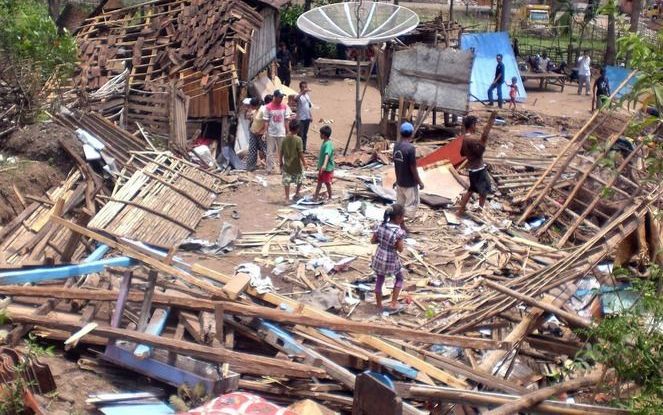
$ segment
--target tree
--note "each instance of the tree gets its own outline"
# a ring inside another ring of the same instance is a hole
[[[600,10],[600,14],[606,14],[608,18],[607,37],[606,41],[607,41],[605,56],[605,63],[608,65],[614,65],[616,61],[617,48],[616,47],[616,19],[618,12],[618,6],[616,0],[609,0]]]
[[[500,30],[508,32],[510,26],[511,4],[511,0],[501,0],[502,4],[500,20]]]
[[[631,25],[630,30],[635,33],[638,33],[639,22],[642,6],[642,0],[632,0],[632,8],[630,20]]]

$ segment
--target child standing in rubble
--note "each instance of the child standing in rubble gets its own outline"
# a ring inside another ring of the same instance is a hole
[[[319,131],[320,137],[323,141],[320,150],[317,167],[318,170],[317,185],[315,193],[314,200],[319,200],[320,191],[324,183],[328,196],[328,200],[332,200],[332,190],[333,174],[335,166],[334,159],[334,147],[331,138],[332,131],[330,126],[324,125]]]
[[[404,209],[402,205],[398,204],[394,204],[385,210],[383,223],[379,225],[372,237],[371,243],[379,245],[372,259],[371,267],[377,275],[375,290],[376,303],[379,313],[382,313],[382,289],[386,275],[394,275],[395,279],[390,306],[386,311],[394,312],[399,310],[398,297],[403,285],[403,278],[402,267],[398,253],[403,251],[406,232],[401,228],[404,221]]]
[[[511,84],[509,86],[510,89],[509,94],[510,99],[509,104],[509,108],[514,114],[516,110],[516,102],[517,98],[519,95],[519,89],[517,83],[517,77],[513,76],[511,80]]]
[[[299,127],[299,123],[296,119],[289,122],[289,132],[281,144],[279,151],[279,160],[282,173],[282,183],[284,187],[286,203],[290,203],[290,185],[294,184],[296,187],[294,198],[296,201],[300,196],[300,192],[303,180],[303,174],[306,164],[304,156],[303,144],[302,140],[297,134]]]

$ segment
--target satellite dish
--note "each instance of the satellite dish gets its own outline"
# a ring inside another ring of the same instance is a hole
[[[315,8],[301,15],[297,21],[298,28],[304,32],[319,39],[332,43],[341,43],[348,46],[365,46],[369,44],[383,42],[407,33],[415,28],[419,23],[419,16],[414,12],[404,7],[388,3],[380,3],[371,1],[361,2],[347,2],[332,4]]]

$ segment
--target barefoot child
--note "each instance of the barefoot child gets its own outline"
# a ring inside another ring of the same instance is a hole
[[[519,94],[519,90],[517,84],[517,77],[513,76],[511,80],[509,96],[510,96],[509,109],[511,109],[514,113],[516,110],[516,99]]]
[[[376,302],[378,311],[382,313],[382,288],[386,275],[394,275],[396,279],[394,286],[390,305],[390,309],[394,310],[398,310],[398,297],[403,284],[403,278],[401,262],[398,253],[403,251],[406,232],[400,227],[404,220],[404,209],[402,205],[394,204],[385,211],[383,223],[379,225],[372,237],[371,243],[378,245],[376,252],[371,263],[371,267],[377,275],[375,290]]]
[[[299,124],[297,120],[291,120],[289,123],[289,133],[281,143],[279,159],[282,173],[282,183],[284,187],[286,203],[290,203],[290,185],[295,183],[296,187],[294,199],[298,199],[303,179],[303,174],[306,164],[303,151],[303,146],[302,139],[296,134],[299,128]]]
[[[326,186],[329,201],[332,197],[332,190],[331,185],[333,180],[334,162],[334,148],[331,139],[332,131],[330,127],[325,125],[320,130],[320,137],[323,141],[320,150],[317,168],[318,168],[318,180],[314,200],[319,200],[319,194],[323,184]]]

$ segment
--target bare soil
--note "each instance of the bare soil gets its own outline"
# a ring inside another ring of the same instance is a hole
[[[47,163],[43,162],[19,160],[16,164],[10,165],[4,163],[0,169],[0,224],[5,224],[21,212],[23,208],[13,188],[14,185],[22,195],[30,195],[44,197],[47,190],[59,184],[64,177],[60,170]],[[25,200],[26,204],[30,204],[30,200]]]
[[[74,162],[61,146],[58,140],[62,139],[74,149],[80,149],[81,145],[75,136],[69,131],[55,123],[36,123],[16,131],[5,140],[0,142],[0,153],[5,161],[0,163],[0,224],[5,224],[23,210],[22,206],[13,186],[23,195],[30,195],[44,197],[47,190],[58,185],[73,166]],[[5,160],[11,157],[15,158],[16,162],[12,163]],[[31,202],[26,199],[26,205]]]
[[[6,142],[0,144],[0,150],[3,154],[16,155],[24,159],[42,161],[50,163],[64,173],[69,171],[75,163],[60,145],[58,140],[62,139],[73,148],[81,148],[80,143],[73,133],[63,127],[51,122],[45,123],[38,123],[27,126],[13,133]]]

